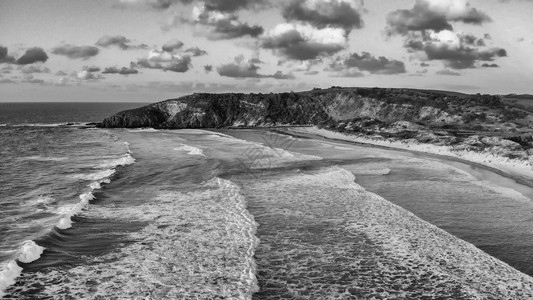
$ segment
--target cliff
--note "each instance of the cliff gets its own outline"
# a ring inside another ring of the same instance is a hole
[[[244,126],[249,127],[285,125],[316,125],[333,130],[357,134],[378,135],[384,138],[405,139],[414,139],[421,142],[443,145],[463,144],[466,149],[479,150],[492,147],[509,157],[526,157],[533,154],[533,115],[528,100],[510,98],[514,96],[471,95],[442,91],[404,89],[350,88],[333,87],[329,89],[317,89],[310,91],[294,93],[246,94],[231,93],[221,94],[209,94],[199,93],[148,105],[143,107],[118,113],[104,120],[99,126],[107,128],[122,127],[131,128],[142,127],[165,128],[163,129],[234,127]]]

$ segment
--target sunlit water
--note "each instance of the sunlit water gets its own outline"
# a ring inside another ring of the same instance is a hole
[[[468,244],[422,221],[426,220],[471,243],[531,275],[527,252],[533,250],[530,189],[498,176],[463,164],[413,154],[310,139],[302,139],[254,130],[234,130],[219,132],[199,130],[113,130],[62,128],[26,129],[55,132],[46,153],[18,155],[22,157],[40,156],[49,158],[34,165],[18,165],[4,168],[1,174],[10,174],[17,167],[26,170],[20,190],[35,191],[28,195],[2,190],[7,206],[17,206],[1,220],[7,228],[25,219],[31,230],[10,232],[10,239],[1,239],[4,250],[3,262],[16,259],[25,240],[32,240],[43,251],[33,260],[19,264],[24,270],[5,291],[7,299],[113,299],[133,298],[204,299],[248,298],[267,299],[353,299],[398,297],[405,299],[417,299],[430,296],[445,299],[479,299],[491,294],[526,299],[531,288],[530,277],[517,272]],[[80,193],[94,194],[74,215],[56,208],[80,203]],[[19,208],[32,201],[34,195],[55,198],[53,204],[37,204],[29,209]],[[32,148],[30,135],[20,146],[38,150],[39,141]],[[409,212],[365,190],[369,190],[414,213]],[[38,178],[30,177],[33,169],[43,173]],[[12,185],[18,182],[6,176],[1,179]],[[102,181],[100,190],[91,183]],[[68,146],[77,145],[81,150],[74,151]],[[497,184],[503,180],[507,181],[504,188]],[[39,132],[42,140],[48,135]]]

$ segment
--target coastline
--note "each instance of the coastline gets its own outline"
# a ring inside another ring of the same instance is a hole
[[[349,134],[314,127],[295,127],[275,128],[276,132],[297,137],[310,138],[320,137],[328,140],[337,141],[345,143],[352,143],[360,145],[385,149],[390,149],[424,154],[459,162],[467,163],[479,167],[485,168],[502,176],[510,178],[519,183],[533,188],[533,156],[528,162],[517,160],[513,160],[499,156],[490,153],[466,151],[462,150],[456,151],[451,147],[409,142],[405,141],[380,139],[373,139],[369,137]]]

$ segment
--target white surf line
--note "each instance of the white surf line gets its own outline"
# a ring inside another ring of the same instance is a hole
[[[455,150],[451,147],[447,146],[440,146],[428,144],[416,144],[411,142],[399,141],[381,140],[360,136],[342,133],[315,127],[307,127],[289,128],[289,132],[308,134],[312,134],[321,137],[365,144],[380,146],[395,149],[414,151],[457,158],[487,166],[509,174],[513,174],[525,177],[529,179],[533,179],[533,157],[530,157],[529,162],[507,158],[485,152],[477,152],[462,150]]]

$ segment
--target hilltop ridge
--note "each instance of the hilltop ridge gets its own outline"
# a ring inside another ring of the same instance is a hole
[[[444,91],[383,88],[351,88],[333,87],[328,89],[317,89],[301,92],[258,94],[227,93],[221,94],[197,93],[148,105],[140,108],[120,112],[103,120],[99,127],[110,128],[123,127],[127,128],[148,127],[167,129],[192,128],[248,127],[292,126],[313,125],[331,130],[397,140],[408,140],[439,145],[451,145],[475,151],[491,150],[505,157],[527,160],[533,153],[533,101],[512,95],[471,95]]]

